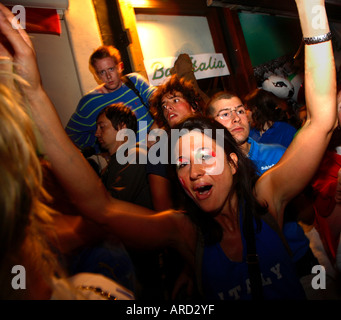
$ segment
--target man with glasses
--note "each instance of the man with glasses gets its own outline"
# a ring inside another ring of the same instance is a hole
[[[247,115],[247,111],[239,97],[231,92],[218,92],[208,102],[206,110],[206,115],[214,118],[226,127],[245,153],[256,165],[260,175],[269,169],[277,163],[285,152],[286,148],[280,145],[268,144],[259,144],[249,137],[250,127]]]
[[[137,142],[142,142],[146,139],[146,135],[153,123],[153,119],[149,111],[149,100],[155,88],[149,85],[145,79],[140,75],[136,73],[131,73],[122,77],[123,67],[123,63],[119,51],[112,46],[101,46],[93,52],[89,60],[90,68],[93,73],[96,81],[101,84],[81,98],[75,112],[71,117],[65,129],[70,138],[78,148],[83,149],[87,147],[94,147],[97,153],[100,149],[95,137],[96,127],[96,119],[100,111],[105,107],[111,104],[118,103],[122,103],[127,106],[135,113],[138,123],[138,127]]]

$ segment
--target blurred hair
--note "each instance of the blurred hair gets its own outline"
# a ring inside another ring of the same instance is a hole
[[[25,85],[24,81],[12,73],[0,71],[0,183],[0,278],[0,299],[13,298],[12,295],[16,296],[15,291],[26,291],[24,290],[14,290],[11,286],[11,268],[17,264],[21,264],[24,256],[29,258],[37,270],[48,279],[57,271],[54,258],[47,246],[43,235],[51,219],[51,211],[42,201],[49,201],[49,196],[42,186],[42,172],[39,159],[37,155],[38,146],[33,124],[28,114],[18,90],[15,86],[14,82],[20,82]],[[10,61],[1,61],[1,65]],[[28,248],[24,247],[29,244]]]

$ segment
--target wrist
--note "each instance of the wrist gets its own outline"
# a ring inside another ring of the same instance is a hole
[[[328,20],[324,3],[324,0],[296,0],[297,7],[300,19],[301,26],[303,38],[309,38],[318,37],[322,35],[328,34],[330,32]]]

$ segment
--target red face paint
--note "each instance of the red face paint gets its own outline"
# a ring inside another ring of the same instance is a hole
[[[182,179],[184,178],[178,177],[179,180],[183,188],[188,195],[192,198],[193,198],[193,197],[190,192],[188,188],[187,188],[184,180]]]

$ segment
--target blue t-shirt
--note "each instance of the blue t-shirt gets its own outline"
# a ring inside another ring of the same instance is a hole
[[[257,251],[262,278],[264,299],[268,300],[283,299],[305,299],[305,294],[297,276],[294,265],[281,240],[275,231],[262,220],[261,232],[255,232],[256,244]],[[250,282],[247,262],[246,261],[246,241],[242,233],[243,251],[243,257],[242,262],[233,262],[225,255],[219,243],[209,246],[205,246],[203,255],[202,270],[202,281],[204,294],[207,299],[218,300],[251,300]],[[243,230],[242,223],[243,218],[240,218],[241,231]]]
[[[281,145],[277,144],[266,144],[258,143],[249,137],[247,142],[251,144],[250,150],[248,156],[253,162],[256,166],[258,170],[259,176],[265,172],[276,164],[281,158],[287,149]]]
[[[95,136],[96,128],[96,120],[100,111],[107,106],[116,103],[122,103],[130,108],[136,115],[138,123],[138,130],[136,140],[136,142],[144,142],[147,132],[153,123],[153,118],[149,111],[136,94],[123,82],[122,86],[118,89],[110,93],[99,93],[91,92],[82,97],[75,112],[71,117],[65,129],[67,134],[77,147],[83,149],[86,147],[93,147],[98,153],[99,149]],[[136,89],[138,90],[145,104],[149,107],[148,101],[152,94],[156,88],[149,85],[145,79],[140,75],[136,73],[132,73],[127,75],[134,84]]]
[[[254,140],[259,143],[272,144],[279,144],[285,146],[283,147],[288,147],[293,139],[298,129],[285,122],[278,122],[274,122],[272,126],[261,135],[259,131],[252,128],[251,127],[249,136]]]

